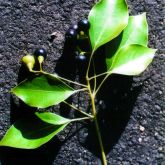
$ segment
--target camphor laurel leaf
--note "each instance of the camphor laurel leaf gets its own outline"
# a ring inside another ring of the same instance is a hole
[[[109,67],[108,64],[108,59],[107,62],[108,72],[111,73],[113,73],[125,75],[138,75],[143,72],[152,61],[155,53],[156,51],[155,49],[151,49],[143,46],[141,45],[137,45],[133,44],[135,45],[130,45],[122,47],[115,55],[113,59],[112,63]]]
[[[112,73],[120,74],[125,75],[138,75],[144,71],[152,61],[154,57],[156,50],[154,49],[147,48],[148,40],[148,26],[145,13],[143,13],[143,14],[135,16],[131,16],[129,17],[129,21],[127,26],[123,31],[123,32],[120,37],[121,37],[120,42],[116,42],[116,44],[119,44],[118,48],[114,54],[110,55],[112,47],[111,45],[107,45],[105,49],[106,49],[106,60],[107,70],[109,74]]]
[[[79,91],[77,90],[75,90],[63,82],[57,77],[51,74],[40,74],[40,75],[32,77],[29,78],[24,81],[14,88],[12,89],[12,93],[13,93],[28,105],[34,107],[41,108],[45,108],[54,105],[56,105],[63,101],[73,94]]]
[[[88,18],[91,25],[89,32],[92,49],[94,51],[102,45],[108,42],[120,34],[121,32],[126,26],[128,22],[128,9],[125,0],[102,0],[96,4],[92,9],[89,14]]]
[[[146,18],[146,13],[144,13],[139,15],[133,16],[129,16],[129,19],[128,24],[124,30],[123,30],[121,42],[119,48],[127,45],[133,44],[137,44],[145,46],[149,45],[148,44],[148,26]]]
[[[34,116],[33,117],[29,117],[23,118],[17,121],[9,128],[7,132],[3,138],[0,142],[0,146],[5,146],[17,148],[28,149],[34,149],[39,147],[47,142],[51,139],[57,134],[65,128],[71,121],[72,120],[67,119],[53,113],[47,112],[41,112],[43,113],[36,112]]]

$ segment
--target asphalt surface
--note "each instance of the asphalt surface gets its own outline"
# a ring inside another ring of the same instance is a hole
[[[165,96],[164,92],[165,72],[164,40],[165,32],[163,28],[164,8],[165,0],[128,0],[128,3],[131,15],[139,14],[146,11],[149,25],[149,47],[158,49],[152,65],[140,76],[132,78],[133,77],[114,76],[109,79],[102,90],[103,96],[99,95],[97,104],[100,123],[104,141],[108,164],[113,165],[165,165]],[[37,47],[44,47],[48,52],[48,57],[44,66],[46,71],[53,72],[57,69],[60,73],[60,68],[57,64],[62,55],[65,57],[68,52],[63,50],[65,38],[65,33],[70,25],[87,16],[91,8],[96,0],[72,0],[68,1],[64,0],[28,0],[16,0],[12,1],[8,0],[0,0],[0,140],[11,124],[19,117],[28,114],[29,109],[25,106],[19,103],[17,99],[13,98],[10,93],[10,89],[16,85],[24,76],[21,69],[20,59],[24,54],[25,50],[32,53]],[[93,125],[88,123],[72,124],[62,133],[54,138],[51,142],[36,150],[25,150],[6,148],[0,148],[0,160],[2,165],[27,165],[31,164],[56,165],[101,165],[97,138],[94,132]],[[87,105],[86,97],[80,94],[80,105],[86,109]],[[48,35],[56,31],[56,37],[52,44],[48,40]],[[67,61],[67,69],[72,65]],[[60,112],[65,116],[70,115],[74,113],[69,114]],[[68,70],[63,68],[63,75]],[[62,104],[60,109],[67,109]],[[58,107],[51,109],[52,111],[58,109]],[[77,102],[77,97],[72,99]]]

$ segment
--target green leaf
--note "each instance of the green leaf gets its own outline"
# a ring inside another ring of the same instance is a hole
[[[113,73],[125,75],[138,75],[143,72],[152,61],[155,53],[156,51],[156,49],[152,49],[145,47],[141,45],[136,45],[129,45],[122,48],[114,55],[112,59],[112,63],[111,64],[111,59],[106,59],[107,69],[109,73]]]
[[[49,112],[40,112],[42,113],[37,112],[35,113],[38,118],[47,123],[57,125],[65,124],[71,122],[71,120],[67,119],[53,113]]]
[[[135,44],[144,45],[142,46],[147,46],[148,42],[148,26],[146,18],[146,13],[143,13],[143,14],[135,16],[130,16],[129,19],[127,27],[126,27],[120,35],[110,42],[105,45],[105,50],[106,58],[109,58],[109,66],[110,64],[110,60],[112,64],[112,57],[119,51],[121,47],[128,45]]]
[[[55,114],[47,112],[39,113],[37,111],[36,115],[38,116],[34,116],[30,118],[24,118],[18,121],[12,125],[9,129],[6,134],[0,142],[0,146],[5,146],[17,148],[28,149],[34,149],[39,147],[47,142],[51,139],[58,133],[64,129],[71,120],[67,119]]]
[[[45,108],[54,105],[58,104],[66,99],[73,94],[79,90],[74,90],[59,79],[56,77],[50,74],[41,74],[41,75],[30,78],[29,78],[21,83],[19,85],[12,89],[12,92],[27,104],[32,107]]]
[[[120,48],[121,47],[132,44],[137,44],[145,46],[147,46],[148,42],[148,26],[146,18],[146,13],[143,13],[143,14],[135,16],[130,16],[129,19],[127,27],[125,28],[122,35],[122,39],[120,44]]]
[[[126,26],[128,22],[128,9],[125,0],[102,0],[94,6],[90,12],[88,18],[91,26],[89,32],[91,43],[93,51],[95,51],[97,48],[111,40],[120,34],[121,32]]]

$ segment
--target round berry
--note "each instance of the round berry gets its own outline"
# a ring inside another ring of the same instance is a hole
[[[34,56],[27,54],[29,55],[27,55],[22,58],[22,62],[26,65],[30,72],[33,68],[35,63],[35,59]]]
[[[87,59],[85,55],[82,55],[80,54],[75,57],[78,62],[86,62]]]
[[[88,20],[86,19],[84,19],[78,22],[78,27],[80,31],[83,30],[81,31],[85,31],[89,30],[90,26],[90,24]]]
[[[47,53],[45,49],[43,48],[39,48],[35,50],[34,55],[38,57],[39,56],[43,56],[45,60],[47,56]]]
[[[76,24],[72,24],[74,25],[71,25],[69,29],[73,29],[77,31],[78,29],[78,25]]]
[[[79,55],[75,57],[76,61],[76,65],[79,77],[81,79],[85,76],[87,67],[88,65],[88,61],[86,56],[82,54],[79,54]]]
[[[66,38],[69,39],[77,39],[77,31],[74,29],[69,29],[66,33]]]

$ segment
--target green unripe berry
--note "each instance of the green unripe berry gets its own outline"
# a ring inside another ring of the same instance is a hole
[[[44,60],[44,57],[42,56],[38,56],[38,60],[40,64],[42,64]]]
[[[30,72],[31,71],[32,71],[33,68],[35,63],[35,59],[34,56],[30,55],[26,55],[22,58],[22,62],[26,65]]]

